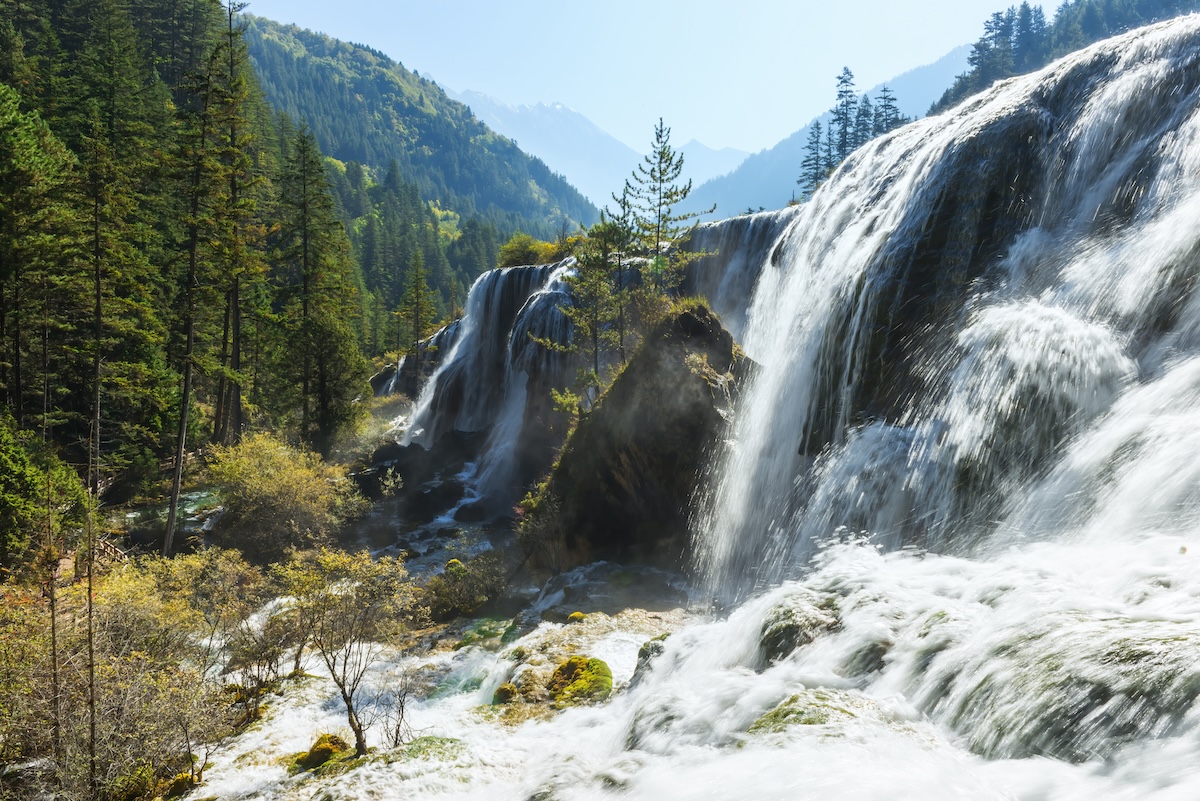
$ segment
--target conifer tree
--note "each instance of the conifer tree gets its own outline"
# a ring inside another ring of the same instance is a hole
[[[280,206],[284,213],[281,249],[283,271],[280,275],[286,346],[280,354],[279,369],[293,378],[288,395],[301,407],[298,425],[300,440],[326,454],[341,430],[353,420],[352,400],[361,391],[367,368],[348,320],[353,316],[353,289],[349,279],[349,246],[340,223],[336,219],[319,149],[311,132],[303,127],[293,141],[281,180]]]
[[[874,135],[878,136],[891,131],[901,124],[901,118],[895,98],[894,92],[887,85],[881,89],[875,108]]]
[[[836,131],[834,142],[834,152],[835,164],[841,164],[855,147],[855,128],[857,113],[857,104],[853,73],[845,66],[837,79],[837,97],[833,112],[833,119],[830,125],[830,131]]]
[[[420,343],[429,332],[434,320],[434,298],[427,281],[422,252],[418,250],[413,253],[412,261],[407,272],[407,284],[398,315],[401,329],[406,328],[409,333],[407,365],[409,365],[415,380],[419,380],[421,373],[421,356]]]
[[[573,341],[572,349],[587,359],[590,367],[584,383],[599,390],[601,386],[601,354],[616,333],[614,327],[618,314],[616,291],[614,284],[614,257],[624,236],[618,225],[611,221],[603,220],[592,227],[587,238],[576,249],[576,264],[574,272],[567,280],[571,288],[572,305],[559,307],[572,323]]]
[[[803,200],[809,200],[827,176],[822,149],[822,133],[823,127],[819,121],[814,121],[809,129],[804,152],[805,154],[801,164],[801,173],[797,181],[801,188]]]
[[[711,213],[716,207],[700,212],[676,213],[673,209],[687,198],[691,191],[693,182],[679,183],[684,163],[683,154],[670,146],[670,131],[661,118],[656,125],[650,154],[646,155],[625,185],[639,237],[641,251],[649,260],[649,271],[653,287],[660,294],[675,288],[682,278],[682,270],[687,258],[676,248],[689,228],[685,224],[706,213]]]

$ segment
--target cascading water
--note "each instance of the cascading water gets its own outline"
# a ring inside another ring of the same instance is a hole
[[[575,266],[573,257],[556,264],[493,270],[479,277],[470,290],[463,318],[431,338],[431,347],[448,350],[422,391],[401,441],[403,445],[433,446],[449,430],[468,433],[490,431],[475,469],[471,499],[483,498],[498,510],[510,505],[519,491],[518,458],[527,421],[549,402],[549,388],[566,385],[569,359],[537,341],[569,344],[571,336],[570,320],[558,310],[571,302],[563,278]],[[536,392],[530,393],[530,375],[538,376]]]
[[[478,473],[477,491],[494,504],[504,505],[515,499],[519,491],[517,466],[520,435],[526,424],[529,413],[531,392],[541,394],[543,408],[550,389],[566,385],[571,362],[567,354],[547,348],[539,343],[548,341],[563,345],[570,343],[572,336],[571,320],[559,310],[572,304],[566,277],[574,267],[574,259],[568,259],[552,272],[545,286],[532,295],[522,307],[507,339],[504,396],[499,415],[484,449]]]
[[[1040,74],[1011,80],[946,115],[917,123],[870,144],[850,159],[793,221],[756,288],[745,339],[747,354],[761,365],[743,396],[720,478],[701,501],[698,560],[712,590],[729,597],[772,584],[804,564],[816,545],[842,527],[868,533],[882,543],[961,551],[984,540],[1059,458],[1060,446],[1083,431],[1141,378],[1170,370],[1194,343],[1193,283],[1200,251],[1200,167],[1199,60],[1193,40],[1169,26],[1071,58]]]
[[[698,225],[687,241],[689,251],[707,254],[688,265],[681,289],[684,295],[704,296],[720,317],[724,327],[740,342],[743,336],[750,299],[759,276],[771,257],[773,245],[800,211],[799,207],[791,207],[776,211],[756,213]]]
[[[422,734],[446,738],[417,758],[402,749],[379,754],[343,776],[321,781],[286,777],[280,761],[338,723],[328,691],[290,694],[267,722],[222,756],[200,794],[244,798],[362,799],[451,798],[574,801],[601,799],[970,799],[1179,801],[1200,797],[1200,355],[1200,22],[1193,17],[1131,33],[1070,57],[1037,75],[1008,81],[953,112],[898,131],[854,156],[797,215],[768,253],[746,255],[764,265],[748,320],[746,348],[758,365],[741,397],[719,481],[702,499],[699,558],[713,590],[738,601],[725,618],[679,620],[679,612],[543,625],[493,654],[471,647],[408,658],[368,678],[367,693],[401,665],[437,678],[438,690],[410,700],[410,725]],[[490,698],[502,681],[515,680],[554,644],[609,661],[619,693],[604,704],[505,725]],[[667,630],[670,634],[635,671],[640,643]]]

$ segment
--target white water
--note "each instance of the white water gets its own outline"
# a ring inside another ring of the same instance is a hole
[[[1200,19],[1188,18],[1098,46],[1034,76],[1008,82],[955,112],[902,129],[853,157],[792,223],[763,269],[747,324],[746,349],[761,366],[741,400],[721,480],[703,498],[700,558],[713,590],[739,601],[725,619],[623,621],[578,635],[572,649],[609,659],[622,691],[605,704],[510,728],[476,710],[515,666],[510,648],[420,658],[452,669],[444,684],[461,688],[416,704],[412,726],[459,742],[442,758],[378,760],[333,781],[285,780],[272,758],[307,746],[318,729],[338,725],[329,689],[287,699],[260,731],[233,745],[199,794],[233,798],[430,799],[943,799],[1190,801],[1200,796],[1200,387]],[[1013,222],[996,250],[981,256],[954,238],[922,251],[942,198],[970,218],[951,186],[996,176],[986,159],[1007,159],[1004,136],[1041,130],[1021,157],[1046,169],[1028,195],[1004,208]],[[875,387],[877,322],[898,296],[916,304],[932,295],[905,290],[901,254],[944,255],[945,298],[934,320],[895,349],[894,384]],[[814,603],[840,622],[773,664],[759,646],[760,632],[779,606]],[[750,731],[760,716],[796,694],[821,715],[778,731]],[[677,629],[637,683],[629,684],[636,647],[657,628]],[[545,624],[512,646],[533,652],[568,630]]]
[[[720,479],[701,500],[699,563],[714,590],[732,598],[801,569],[816,544],[842,526],[869,533],[876,541],[964,552],[1014,524],[1005,519],[1060,457],[1062,445],[1080,434],[1147,378],[1173,371],[1196,349],[1200,301],[1193,289],[1200,243],[1200,116],[1197,112],[1196,21],[1190,18],[1078,54],[1036,75],[1011,80],[945,115],[919,122],[872,143],[849,160],[798,216],[778,245],[780,268],[764,270],[752,304],[744,348],[761,365],[741,403]],[[884,358],[874,343],[895,318],[940,291],[941,309]],[[1005,206],[981,211],[1014,230],[988,253],[963,255],[963,238],[974,248],[977,219],[953,206],[977,201]],[[1032,162],[1045,171],[1018,196],[972,194],[981,169],[1016,182]],[[913,262],[900,257],[934,259],[940,285],[909,291]],[[898,374],[907,385],[880,388],[873,383]],[[867,397],[887,397],[892,410],[872,408]],[[1089,526],[1085,519],[1059,516],[1061,526]],[[925,240],[947,235],[940,247]]]
[[[529,377],[536,374],[547,387],[565,385],[569,360],[537,343],[534,338],[565,344],[570,341],[570,320],[557,309],[571,302],[563,278],[574,267],[573,257],[557,264],[499,269],[482,274],[470,288],[463,318],[433,338],[435,346],[448,340],[452,343],[422,391],[400,440],[403,445],[430,448],[448,431],[472,433],[489,430],[472,490],[473,495],[494,498],[501,508],[518,496],[515,474],[517,455],[530,411]]]

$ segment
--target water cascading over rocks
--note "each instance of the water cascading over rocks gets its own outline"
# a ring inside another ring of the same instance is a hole
[[[762,270],[749,311],[744,348],[760,366],[743,396],[722,469],[699,502],[699,565],[713,591],[729,597],[770,585],[802,565],[818,542],[844,527],[893,547],[908,544],[958,551],[987,539],[1019,500],[1061,460],[1060,447],[1110,410],[1137,383],[1169,374],[1199,346],[1200,302],[1194,291],[1200,251],[1200,59],[1194,37],[1178,33],[1191,22],[1148,30],[1129,40],[1088,50],[1035,75],[1012,79],[948,112],[880,138],[855,153],[756,259],[771,262]]]
[[[549,463],[556,442],[545,421],[551,412],[549,388],[566,385],[572,365],[568,356],[539,344],[536,340],[568,344],[571,336],[570,321],[558,309],[571,302],[563,278],[575,263],[572,258],[556,264],[498,269],[482,274],[470,289],[463,318],[431,339],[447,350],[419,396],[400,444],[432,449],[449,433],[470,434],[488,432],[475,469],[475,493],[500,511],[512,502],[520,486]]]
[[[314,722],[337,727],[336,704],[310,690],[278,703],[264,722],[217,755],[206,794],[220,797],[437,798],[672,799],[693,798],[1058,801],[1082,798],[1175,801],[1197,797],[1200,770],[1200,271],[1200,18],[1186,18],[1105,42],[873,143],[850,160],[769,246],[742,263],[763,266],[746,327],[747,354],[760,365],[740,397],[724,460],[700,507],[701,561],[713,591],[732,604],[722,616],[630,613],[640,624],[590,614],[570,627],[548,623],[492,653],[473,647],[418,654],[393,667],[427,676],[439,689],[413,702],[411,726],[434,735],[442,753],[390,751],[340,776],[298,785],[286,777],[280,756],[310,746]],[[610,666],[615,690],[602,705],[502,726],[491,704],[500,685],[535,673],[528,660],[555,639]],[[560,576],[559,599],[582,574]]]
[[[751,297],[761,272],[776,253],[774,247],[782,234],[800,212],[799,207],[789,207],[782,210],[750,214],[698,225],[685,242],[685,250],[704,255],[687,265],[681,291],[685,296],[704,296],[725,327],[738,341],[742,340]]]

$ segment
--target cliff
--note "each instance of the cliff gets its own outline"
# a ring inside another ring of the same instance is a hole
[[[657,327],[649,336],[622,373],[570,435],[548,479],[525,504],[521,536],[535,566],[560,570],[601,559],[647,563],[675,568],[683,566],[691,546],[687,509],[716,437],[723,430],[739,380],[748,362],[717,318],[703,303],[690,303]]]

